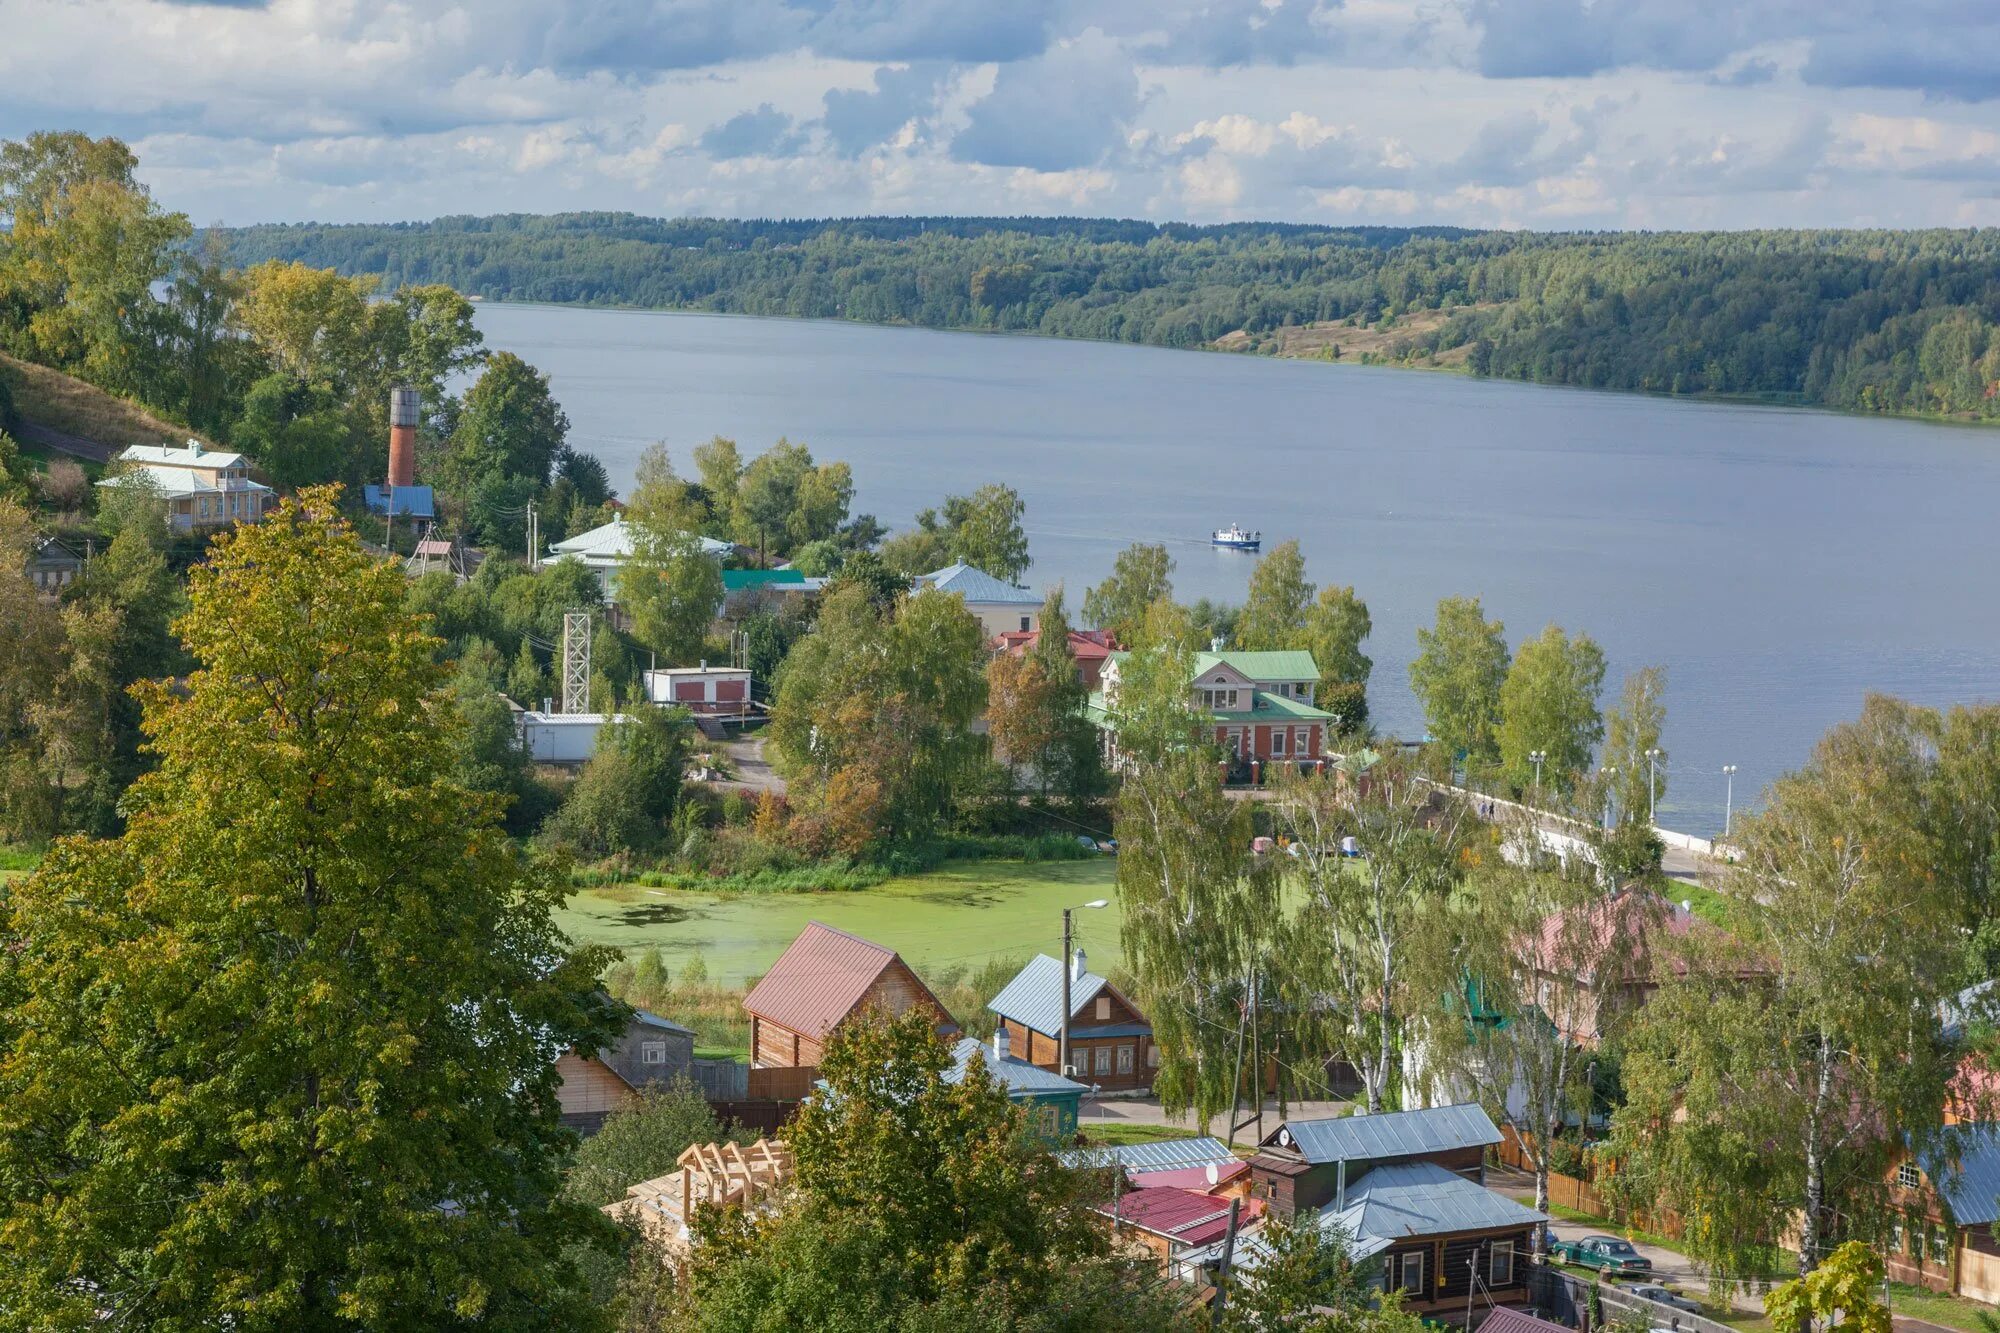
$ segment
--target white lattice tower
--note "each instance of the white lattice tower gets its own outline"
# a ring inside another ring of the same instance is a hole
[[[564,613],[562,668],[562,713],[579,714],[589,712],[591,620],[589,611],[573,610]]]

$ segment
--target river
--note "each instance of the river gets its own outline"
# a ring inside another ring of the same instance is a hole
[[[1240,600],[1256,557],[1210,549],[1208,531],[1234,521],[1262,531],[1267,546],[1296,537],[1316,583],[1352,583],[1373,612],[1371,710],[1384,732],[1421,735],[1422,715],[1406,684],[1416,634],[1444,595],[1478,594],[1515,644],[1552,622],[1591,633],[1608,654],[1607,708],[1627,671],[1653,663],[1667,668],[1669,783],[1659,822],[1703,835],[1723,827],[1726,764],[1734,764],[1738,810],[1875,690],[1938,704],[1999,697],[2000,431],[1474,380],[1450,375],[1106,344],[728,316],[482,303],[477,319],[489,342],[547,371],[572,423],[571,443],[599,455],[622,491],[644,446],[663,439],[685,470],[691,448],[715,433],[735,438],[749,457],[783,434],[855,469],[855,509],[902,527],[917,509],[992,480],[1014,486],[1026,501],[1034,587],[1063,582],[1074,607],[1129,542],[1162,542],[1174,554],[1177,597]]]

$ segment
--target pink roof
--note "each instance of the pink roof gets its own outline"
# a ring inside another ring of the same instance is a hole
[[[1537,933],[1538,963],[1569,956],[1574,958],[1573,976],[1591,987],[1606,979],[1597,976],[1598,964],[1610,951],[1613,941],[1625,936],[1632,951],[1625,957],[1622,980],[1633,982],[1659,981],[1662,969],[1684,974],[1687,962],[1669,949],[1663,958],[1654,957],[1653,940],[1682,940],[1696,933],[1721,937],[1720,929],[1694,916],[1689,910],[1658,895],[1629,885],[1585,906],[1549,915]],[[1571,927],[1572,913],[1586,914],[1576,927]]]
[[[1536,1317],[1514,1308],[1502,1307],[1492,1311],[1478,1326],[1478,1333],[1573,1333],[1566,1326]]]
[[[1079,662],[1106,659],[1116,648],[1115,641],[1107,630],[1072,630],[1068,635],[1071,652]],[[1040,631],[1007,631],[998,636],[997,644],[1000,649],[1018,655],[1031,649],[1038,643]]]
[[[1227,1183],[1248,1172],[1251,1166],[1247,1160],[1237,1160],[1232,1162],[1214,1164],[1215,1178],[1212,1183],[1208,1176],[1209,1166],[1138,1172],[1132,1173],[1127,1177],[1133,1190],[1175,1188],[1204,1193]]]
[[[1100,1205],[1097,1211],[1108,1216],[1115,1215],[1120,1223],[1161,1235],[1180,1245],[1199,1246],[1221,1239],[1226,1233],[1231,1202],[1189,1190],[1163,1187],[1135,1191],[1121,1196],[1115,1204]],[[1239,1225],[1261,1214],[1264,1205],[1259,1200],[1243,1200]]]
[[[883,972],[899,959],[895,952],[819,922],[810,922],[742,1002],[749,1013],[806,1036],[820,1037],[850,1014]]]

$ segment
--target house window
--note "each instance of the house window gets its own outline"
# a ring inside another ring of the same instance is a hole
[[[1089,1065],[1090,1053],[1088,1049],[1071,1046],[1071,1063],[1068,1072],[1071,1077],[1086,1076],[1089,1072]]]
[[[1281,681],[1278,685],[1277,690],[1280,697],[1290,697],[1291,691],[1291,687],[1289,683]]]
[[[1239,698],[1239,691],[1233,689],[1228,692],[1228,705],[1231,710],[1238,708]]]
[[[1281,728],[1273,729],[1271,742],[1273,755],[1284,756],[1287,752],[1288,731]]]
[[[642,1062],[649,1065],[657,1065],[666,1063],[666,1050],[664,1041],[648,1041],[641,1044]]]
[[[1147,1052],[1147,1067],[1150,1069],[1157,1069],[1159,1062],[1159,1051],[1157,1046],[1149,1046]]]
[[[1920,1265],[1925,1261],[1925,1229],[1921,1223],[1912,1224],[1910,1229],[1911,1235],[1910,1255]]]
[[[1128,1044],[1117,1047],[1117,1073],[1121,1075],[1129,1075],[1133,1073],[1135,1065],[1134,1056],[1134,1047]]]
[[[1402,1254],[1400,1262],[1400,1286],[1404,1289],[1420,1295],[1425,1294],[1424,1279],[1424,1266],[1425,1253],[1421,1251],[1413,1251]]]
[[[1295,755],[1304,756],[1308,754],[1309,748],[1307,743],[1308,729],[1304,728],[1298,728],[1293,730],[1293,751]]]
[[[1918,1189],[1921,1184],[1921,1176],[1918,1168],[1913,1162],[1905,1161],[1898,1165],[1896,1180],[1898,1185],[1906,1189]]]
[[[1938,1224],[1932,1227],[1931,1242],[1931,1253],[1933,1262],[1940,1266],[1948,1265],[1951,1246],[1949,1233],[1944,1225]]]
[[[1906,1245],[1905,1226],[1899,1218],[1891,1222],[1890,1253],[1900,1255],[1904,1252]]]
[[[1101,996],[1096,999],[1094,1012],[1097,1021],[1108,1021],[1111,1016],[1111,1002],[1109,997]]]
[[[1030,632],[1030,617],[1023,615],[1020,619],[1020,631],[1024,633]]]
[[[1513,1285],[1513,1251],[1511,1241],[1503,1238],[1492,1243],[1489,1258],[1489,1285],[1496,1288]]]
[[[1112,1070],[1112,1049],[1108,1047],[1099,1047],[1094,1050],[1094,1073],[1101,1075],[1109,1074]]]

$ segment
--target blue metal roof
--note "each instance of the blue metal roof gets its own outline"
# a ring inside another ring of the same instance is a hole
[[[1947,1126],[1940,1141],[1920,1155],[1919,1163],[1935,1190],[1949,1205],[1953,1219],[1960,1225],[1985,1226],[2000,1220],[2000,1123],[1982,1122]]]
[[[1289,1120],[1265,1140],[1263,1145],[1293,1148],[1310,1163],[1392,1159],[1472,1147],[1487,1147],[1501,1142],[1501,1135],[1486,1112],[1476,1104],[1462,1104],[1427,1109],[1310,1120]]]
[[[990,1047],[973,1038],[963,1038],[953,1049],[954,1065],[941,1075],[946,1083],[958,1083],[965,1077],[971,1059],[976,1054],[983,1058],[988,1073],[1015,1097],[1069,1093],[1080,1095],[1088,1090],[1086,1086],[1012,1056],[998,1058]]]
[[[691,1036],[697,1035],[692,1029],[646,1010],[635,1008],[633,1018],[637,1023]]]
[[[432,487],[425,485],[398,486],[392,488],[374,485],[363,485],[364,501],[370,511],[380,514],[389,512],[392,491],[395,515],[428,518],[435,517],[435,507]]]
[[[1336,1220],[1356,1239],[1415,1237],[1460,1232],[1531,1226],[1546,1220],[1546,1216],[1435,1163],[1421,1161],[1392,1164],[1371,1169],[1347,1189],[1345,1210],[1324,1209],[1321,1216]]]
[[[1046,954],[1038,954],[986,1005],[990,1010],[1047,1036],[1057,1033],[1061,1020],[1062,963]],[[1107,983],[1102,976],[1086,971],[1071,983],[1071,1020],[1088,1005]]]
[[[1238,1160],[1236,1156],[1221,1140],[1204,1136],[1190,1138],[1111,1146],[1099,1146],[1077,1149],[1064,1155],[1065,1163],[1073,1166],[1118,1165],[1129,1171],[1149,1171],[1182,1169]]]
[[[965,563],[959,562],[921,576],[919,580],[943,592],[960,594],[967,603],[1002,603],[1040,606],[1044,598],[1028,589],[1005,582]]]

